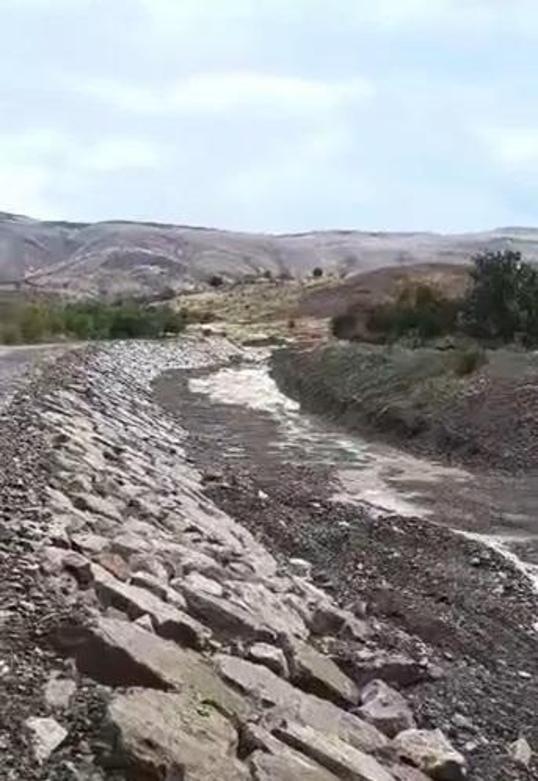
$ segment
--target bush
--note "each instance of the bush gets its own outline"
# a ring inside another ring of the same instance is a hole
[[[167,305],[150,305],[133,301],[106,303],[98,301],[85,301],[63,304],[57,301],[44,299],[39,301],[19,301],[1,313],[0,324],[0,342],[13,344],[22,341],[32,343],[40,342],[61,337],[67,337],[83,340],[125,338],[159,338],[169,334],[181,333],[187,323],[183,312],[178,312]]]
[[[456,352],[455,357],[454,371],[457,376],[462,377],[469,375],[473,373],[487,363],[487,357],[485,352],[482,348],[476,347],[470,347],[464,350]]]
[[[396,339],[403,336],[412,335],[423,341],[441,336],[452,332],[456,329],[458,320],[459,302],[447,299],[434,289],[426,285],[422,284],[413,288],[409,287],[402,292],[395,303],[383,305],[373,310],[367,319],[366,325],[368,330],[373,333],[380,334],[389,339]]]
[[[223,278],[219,275],[213,275],[209,278],[208,283],[209,285],[214,288],[218,288],[222,286],[224,282]]]
[[[315,278],[319,278],[323,276],[323,269],[320,267],[315,267],[312,272],[312,276]]]
[[[352,339],[356,336],[358,321],[357,316],[351,312],[347,312],[345,313],[334,316],[331,321],[331,332],[336,338],[343,339]]]

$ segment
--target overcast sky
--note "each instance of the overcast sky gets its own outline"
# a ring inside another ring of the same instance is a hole
[[[471,230],[503,225],[538,224],[538,0],[0,0],[0,209],[45,218],[95,220],[119,217],[279,232],[323,228]]]

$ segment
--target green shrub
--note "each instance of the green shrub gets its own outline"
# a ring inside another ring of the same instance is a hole
[[[369,331],[375,334],[381,334],[389,340],[411,335],[417,337],[419,341],[423,341],[441,336],[452,332],[456,329],[458,320],[459,302],[447,299],[434,289],[427,285],[422,284],[415,287],[408,287],[401,293],[396,302],[380,306],[374,309],[367,318],[366,326]]]
[[[110,303],[95,300],[64,303],[51,299],[42,299],[38,301],[20,300],[0,310],[0,340],[4,343],[16,343],[20,341],[34,343],[62,337],[84,340],[126,338],[159,338],[169,334],[181,333],[186,324],[185,312],[178,312],[168,305],[151,305],[138,301],[121,301]]]
[[[462,377],[469,375],[473,373],[487,363],[487,356],[484,350],[479,347],[471,347],[454,353],[454,371],[457,376]]]

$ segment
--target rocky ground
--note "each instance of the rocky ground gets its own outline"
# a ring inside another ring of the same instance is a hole
[[[330,475],[282,463],[266,474],[247,456],[228,464],[221,439],[234,424],[215,409],[213,440],[209,412],[195,419],[187,394],[179,395],[178,374],[167,374],[168,396],[158,387],[159,405],[150,383],[165,370],[191,371],[244,357],[241,351],[223,340],[185,340],[175,344],[118,344],[65,355],[16,395],[0,421],[0,479],[0,690],[0,778],[11,781],[41,779],[175,781],[182,779],[358,779],[362,781],[481,780],[538,778],[538,767],[529,753],[538,741],[536,709],[536,598],[523,576],[494,554],[439,528],[329,503]]]

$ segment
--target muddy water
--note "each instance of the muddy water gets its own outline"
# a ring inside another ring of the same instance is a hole
[[[242,410],[242,426],[247,410],[255,420],[256,415],[270,416],[276,425],[277,437],[261,445],[266,449],[279,452],[283,461],[329,465],[334,476],[334,499],[351,503],[366,502],[379,510],[426,518],[472,536],[478,535],[485,542],[516,558],[538,586],[538,479],[530,477],[517,478],[496,474],[476,474],[464,469],[450,467],[434,461],[414,457],[397,449],[349,434],[318,418],[302,412],[297,402],[282,394],[269,374],[266,364],[262,362],[256,365],[226,368],[204,376],[189,379],[189,389],[195,395],[207,396],[216,405],[230,405]],[[224,435],[223,440],[231,458],[241,450],[241,442],[229,440]]]

